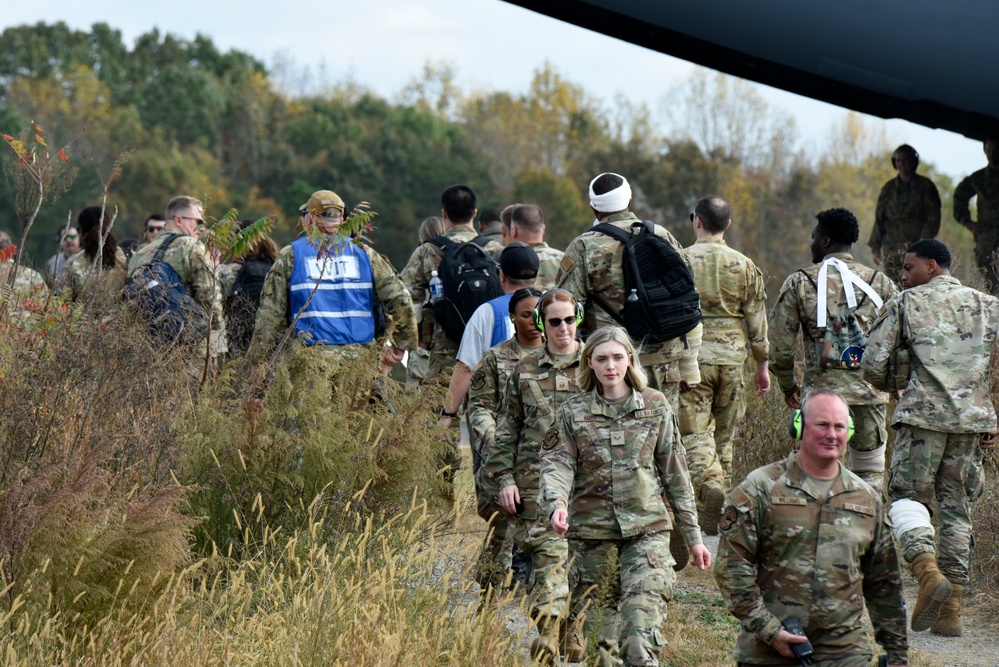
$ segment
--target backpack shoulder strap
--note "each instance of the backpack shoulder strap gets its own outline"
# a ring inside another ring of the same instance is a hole
[[[452,250],[462,244],[454,241],[448,237],[441,235],[427,240],[426,242],[432,244],[445,252]]]
[[[156,251],[152,259],[151,264],[161,262],[166,252],[169,248],[181,235],[177,234],[168,234],[165,240]]]
[[[480,235],[469,241],[472,243],[484,249],[485,247],[491,239],[484,235]]]
[[[592,227],[592,230],[605,235],[609,236],[622,243],[627,243],[631,236],[631,234],[615,226],[608,223],[602,223]]]

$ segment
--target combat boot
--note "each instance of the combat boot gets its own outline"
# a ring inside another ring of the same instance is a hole
[[[708,484],[703,486],[701,495],[702,507],[699,518],[700,527],[705,534],[713,536],[718,534],[718,526],[721,512],[725,497],[723,489],[716,484]]]
[[[530,649],[530,657],[541,665],[555,665],[559,658],[559,618],[555,616],[541,615],[536,619],[539,636],[532,641]]]
[[[917,601],[911,617],[911,627],[913,631],[921,631],[929,629],[937,619],[942,606],[950,597],[953,589],[951,584],[939,571],[936,560],[935,555],[931,553],[923,553],[916,557],[910,565],[917,578],[919,584]]]
[[[952,584],[952,594],[941,607],[938,618],[931,628],[931,632],[935,634],[947,637],[960,637],[963,633],[963,625],[960,614],[961,612],[961,603],[964,586],[960,584]]]
[[[567,662],[572,663],[578,663],[583,662],[585,656],[586,646],[583,636],[582,628],[583,624],[578,620],[572,620],[567,624],[563,624],[560,628],[562,655]]]

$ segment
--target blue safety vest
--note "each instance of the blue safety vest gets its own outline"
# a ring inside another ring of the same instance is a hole
[[[318,260],[317,249],[305,236],[291,243],[294,250],[294,261],[289,288],[290,313],[293,321],[301,310],[294,331],[310,345],[329,345],[366,344],[374,340],[375,327],[373,309],[375,296],[372,266],[368,254],[351,241],[344,241],[342,247],[323,260]],[[311,301],[306,305],[318,282],[319,287]]]
[[[494,317],[494,323],[490,347],[506,341],[512,337],[514,329],[509,319],[509,304],[514,293],[509,293],[491,300],[488,302],[492,306]]]

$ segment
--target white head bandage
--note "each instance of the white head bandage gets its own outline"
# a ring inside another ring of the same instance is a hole
[[[598,195],[594,193],[593,186],[594,182],[605,174],[600,174],[591,181],[589,188],[590,205],[598,212],[613,212],[626,210],[632,198],[632,191],[628,182],[625,178],[619,175],[608,172],[610,174],[618,177],[622,179],[622,184],[618,187],[605,193]]]

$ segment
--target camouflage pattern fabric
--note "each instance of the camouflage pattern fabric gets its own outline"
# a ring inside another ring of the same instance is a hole
[[[742,366],[750,352],[754,361],[764,361],[768,359],[769,348],[766,312],[766,292],[762,272],[748,257],[729,247],[722,239],[704,238],[685,249],[699,294],[704,327],[698,361],[703,364]]]
[[[961,181],[954,191],[953,204],[953,217],[959,223],[966,226],[973,224],[969,204],[971,197],[977,197],[976,204],[978,216],[978,230],[975,236],[975,263],[984,274],[989,291],[994,294],[999,290],[999,278],[997,274],[994,254],[999,246],[999,170],[986,167],[975,172]]]
[[[922,526],[899,534],[899,545],[906,561],[910,562],[923,553],[935,553],[940,571],[951,583],[966,584],[969,580],[972,541],[971,505],[984,494],[983,453],[979,445],[979,434],[948,433],[902,424],[898,428],[891,464],[889,491],[892,500],[903,498],[918,501],[929,509],[936,500],[936,513],[939,535],[939,546],[935,547],[933,531]]]
[[[561,404],[579,391],[576,379],[582,347],[580,342],[576,353],[559,358],[551,355],[546,347],[525,356],[513,368],[502,391],[493,445],[485,454],[479,476],[486,488],[496,492],[516,483],[523,508],[514,520],[513,539],[519,547],[530,554],[535,572],[532,596],[537,608],[550,615],[560,615],[564,606],[566,586],[564,567],[557,559],[568,553],[564,539],[548,529],[548,516],[539,514],[538,500],[542,442],[554,422],[556,411]],[[550,597],[561,590],[561,599]]]
[[[89,280],[93,270],[93,259],[89,258],[83,250],[77,253],[67,261],[63,268],[59,283],[59,294],[67,301],[78,301],[84,294],[93,295],[101,295],[107,298],[119,298],[125,285],[127,267],[128,261],[123,251],[117,247],[115,268],[107,270],[99,269],[98,277],[93,280]]]
[[[888,433],[886,425],[887,417],[887,404],[860,405],[850,405],[850,408],[854,423],[854,434],[850,441],[850,447],[862,451],[867,451],[855,447],[853,443],[874,443],[874,448],[886,445]],[[853,473],[877,490],[883,490],[884,484],[884,471],[871,471],[864,470]],[[845,463],[849,464],[849,454],[844,456]]]
[[[223,297],[227,297],[231,296],[234,285],[239,273],[243,266],[242,262],[231,262],[219,266],[216,271],[217,277],[220,283]]]
[[[481,462],[488,458],[494,440],[497,414],[500,409],[501,393],[517,362],[525,355],[538,349],[520,346],[514,337],[486,351],[474,373],[469,387],[467,417],[471,433],[473,453],[477,508],[478,515],[488,521],[492,516],[491,531],[487,536],[477,566],[477,581],[484,590],[490,583],[496,590],[501,586],[512,566],[512,537],[513,517],[505,513],[495,500],[499,490],[490,486],[480,473],[482,469]]]
[[[535,250],[538,255],[540,263],[536,284],[537,289],[544,291],[552,289],[555,285],[557,276],[564,253],[561,251],[551,247],[545,242],[530,244]]]
[[[625,664],[658,667],[660,651],[667,644],[663,631],[667,602],[672,599],[676,578],[669,553],[669,531],[644,533],[632,539],[600,540],[570,539],[569,544],[572,561],[570,576],[572,607],[571,615],[577,619],[582,618],[587,635],[598,631],[602,645],[617,647]],[[616,560],[618,567],[617,580],[609,582],[608,578],[614,574],[608,566]],[[598,600],[585,594],[594,589],[608,592]]]
[[[47,291],[47,284],[42,274],[25,266],[20,266],[17,271],[12,291],[13,294],[22,297],[42,295]],[[11,259],[0,266],[0,291],[4,296],[12,292],[7,284],[10,274],[14,267],[15,260]]]
[[[599,296],[612,310],[619,312],[624,303],[623,244],[610,237],[594,231],[587,231],[576,237],[566,249],[556,281],[556,287],[567,290],[585,307],[583,329],[591,332],[602,326],[611,325],[620,326],[611,316],[589,299],[591,293]],[[678,385],[682,378],[692,383],[697,381],[697,357],[700,333],[695,337],[691,337],[688,350],[681,339],[674,339],[661,344],[645,346],[641,351],[640,362],[649,375],[649,385],[667,394],[677,390],[667,385]],[[605,217],[601,222],[611,224],[623,230],[629,230],[632,224],[640,224],[641,220],[629,211]],[[656,225],[655,230],[657,235],[667,240],[679,253],[684,254],[683,248],[666,228]]]
[[[920,286],[907,289],[899,298],[888,301],[881,316],[872,324],[863,361],[863,375],[875,386],[886,386],[889,361],[892,351],[902,344],[899,322],[900,315],[909,323],[907,341],[911,365],[909,382],[893,414],[892,422],[950,433],[982,433],[996,431],[997,420],[989,392],[989,359],[999,328],[999,299],[964,286],[953,276],[941,275]]]
[[[429,301],[429,285],[432,275],[432,271],[437,270],[443,257],[443,251],[434,244],[427,242],[418,246],[399,275],[410,294],[419,328],[419,347],[430,351],[430,359],[425,363],[417,363],[419,375],[410,374],[410,379],[424,383],[429,381],[446,370],[454,366],[459,343],[446,337],[441,326],[435,321]],[[458,225],[448,228],[443,235],[457,243],[469,242],[479,235],[470,225]],[[483,247],[489,255],[503,249],[502,243],[492,240]]]
[[[509,377],[503,391],[493,445],[484,461],[480,475],[489,487],[498,491],[513,484],[517,485],[524,510],[519,517],[532,520],[538,517],[538,497],[543,441],[554,424],[556,412],[560,405],[579,392],[576,378],[582,347],[581,342],[576,352],[561,359],[555,357],[545,348],[526,356],[517,363]]]
[[[533,571],[529,588],[532,619],[541,616],[560,617],[564,615],[568,596],[568,581],[565,569],[568,559],[568,544],[565,538],[552,531],[544,519],[529,520],[518,516],[512,518],[512,527],[511,536],[514,543],[531,556]]]
[[[798,465],[794,452],[783,461],[757,469],[728,494],[720,524],[720,538],[714,573],[720,590],[734,616],[742,623],[733,659],[747,664],[792,665],[797,661],[781,657],[771,646],[781,628],[781,620],[797,617],[815,649],[816,665],[853,655],[868,662],[874,657],[861,620],[866,605],[878,643],[887,651],[890,664],[907,664],[906,614],[900,572],[890,525],[880,494],[843,467],[825,498]]]
[[[672,497],[678,510],[677,520],[689,547],[701,543],[693,492],[675,417],[663,394],[649,387],[641,392],[633,391],[625,402],[617,404],[604,400],[595,390],[573,397],[560,407],[555,425],[544,437],[540,503],[545,517],[549,517],[556,509],[565,508],[569,514],[568,538],[595,539],[631,538],[645,533],[667,531],[672,528],[663,497],[664,492]]]
[[[247,354],[248,359],[259,362],[277,346],[296,315],[290,309],[289,283],[294,265],[294,247],[289,244],[281,250],[263,285],[253,336]],[[393,341],[398,348],[413,350],[416,344],[416,323],[413,306],[407,290],[389,261],[369,246],[363,243],[359,246],[369,255],[374,281],[375,298],[384,304],[386,314],[394,324]],[[334,353],[353,346],[324,345],[323,350]],[[371,344],[381,344],[376,340]]]
[[[731,484],[733,452],[732,441],[736,428],[745,416],[747,406],[744,367],[740,366],[705,364],[700,364],[701,382],[690,391],[679,396],[678,424],[686,453],[686,459],[695,493],[699,496],[705,485],[715,485],[727,489]]]
[[[875,221],[868,244],[872,252],[880,252],[882,256],[881,268],[893,282],[899,283],[905,250],[913,243],[921,239],[933,239],[938,235],[941,221],[941,201],[936,187],[931,180],[915,173],[907,184],[897,177],[885,183],[879,195],[875,213]]]
[[[887,404],[887,394],[878,390],[866,381],[861,370],[831,367],[823,368],[820,364],[820,351],[826,331],[817,327],[817,281],[820,265],[816,264],[792,274],[786,279],[778,295],[769,320],[770,356],[770,369],[785,395],[789,395],[797,385],[794,375],[798,333],[803,332],[804,354],[804,378],[801,395],[816,389],[827,389],[839,393],[856,413],[857,406]],[[829,315],[849,312],[870,327],[879,312],[874,303],[857,288],[858,307],[852,311],[848,307],[840,273],[830,268],[827,277],[827,310]],[[853,273],[870,285],[886,302],[899,291],[885,274],[856,262],[849,253],[832,253],[825,258],[834,257],[843,261]],[[849,448],[861,452],[869,452],[883,446],[885,439],[872,436],[886,432],[883,421],[879,427],[856,433],[850,441]],[[873,473],[870,478],[878,485]]]
[[[214,265],[204,245],[194,237],[180,233],[180,237],[173,241],[163,256],[163,261],[175,270],[195,301],[211,314],[211,326],[210,335],[212,356],[217,357],[228,350],[222,306],[221,288],[214,274]],[[128,263],[128,274],[132,275],[141,267],[151,264],[154,256],[161,245],[168,242],[179,231],[169,227],[153,241],[138,248]],[[204,350],[204,344],[193,343],[191,348]]]

